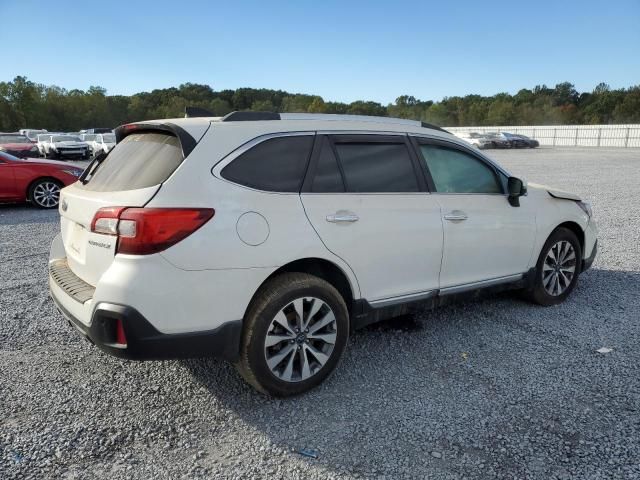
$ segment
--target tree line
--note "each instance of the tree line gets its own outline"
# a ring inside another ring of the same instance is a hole
[[[294,94],[281,90],[242,88],[216,91],[208,85],[188,83],[175,87],[138,93],[130,96],[108,95],[104,87],[92,86],[87,90],[72,90],[35,83],[22,76],[17,76],[10,82],[0,82],[0,131],[14,131],[21,128],[45,128],[51,131],[75,131],[83,128],[102,127],[113,127],[129,122],[160,118],[182,117],[186,106],[204,107],[218,117],[239,110],[349,114],[387,116],[418,120],[442,126],[601,124],[640,123],[640,85],[624,89],[612,89],[605,83],[598,84],[592,92],[578,92],[570,82],[558,83],[553,89],[543,85],[521,90],[514,95],[502,93],[491,96],[474,95],[446,97],[439,102],[430,100],[423,101],[408,95],[399,96],[394,103],[383,105],[377,102],[360,100],[348,103],[326,101],[318,95]]]

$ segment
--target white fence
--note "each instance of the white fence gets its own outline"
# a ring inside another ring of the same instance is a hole
[[[630,124],[626,125],[573,125],[551,126],[501,126],[479,127],[445,127],[452,133],[467,133],[474,132],[483,133],[499,131],[525,135],[539,141],[541,145],[556,146],[612,147],[640,147],[640,125]]]

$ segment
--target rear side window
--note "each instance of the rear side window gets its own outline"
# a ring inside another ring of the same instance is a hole
[[[419,188],[413,165],[407,146],[403,143],[336,143],[335,147],[345,176],[346,185],[349,192],[418,192]]]
[[[83,187],[88,190],[99,191],[118,191],[139,189],[157,185],[165,181],[182,162],[184,158],[179,140],[174,136],[167,134],[154,132],[132,134],[124,138],[108,155],[99,167],[88,177],[88,181]]]
[[[449,148],[432,145],[421,145],[420,149],[434,182],[437,193],[483,193],[492,194],[503,192],[493,169],[481,161],[463,152]]]
[[[299,192],[306,169],[313,142],[313,136],[309,135],[279,137],[265,140],[239,156],[221,170],[221,174],[224,178],[235,183],[263,191],[284,192]]]

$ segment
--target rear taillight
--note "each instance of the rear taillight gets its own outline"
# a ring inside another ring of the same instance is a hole
[[[160,252],[179,242],[194,232],[214,216],[215,209],[173,208],[104,207],[100,209],[95,215],[91,225],[91,231],[97,233],[118,236],[116,253],[143,255]]]

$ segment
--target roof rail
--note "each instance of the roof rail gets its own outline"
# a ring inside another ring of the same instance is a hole
[[[185,106],[185,118],[208,117],[216,117],[213,113],[206,109],[199,107],[195,107]]]
[[[450,133],[438,126],[415,120],[403,119],[390,117],[359,115],[331,114],[301,113],[285,113],[265,112],[243,111],[234,111],[223,117],[220,121],[224,122],[237,121],[283,120],[309,120],[332,121],[345,121],[382,123],[404,125],[433,129],[448,133]]]
[[[447,133],[451,133],[441,127],[431,124],[424,122],[420,122],[422,128],[428,128],[438,130]]]
[[[250,121],[273,120],[280,120],[282,116],[278,113],[271,112],[251,111],[235,111],[228,114],[221,119],[222,122],[241,121]]]

